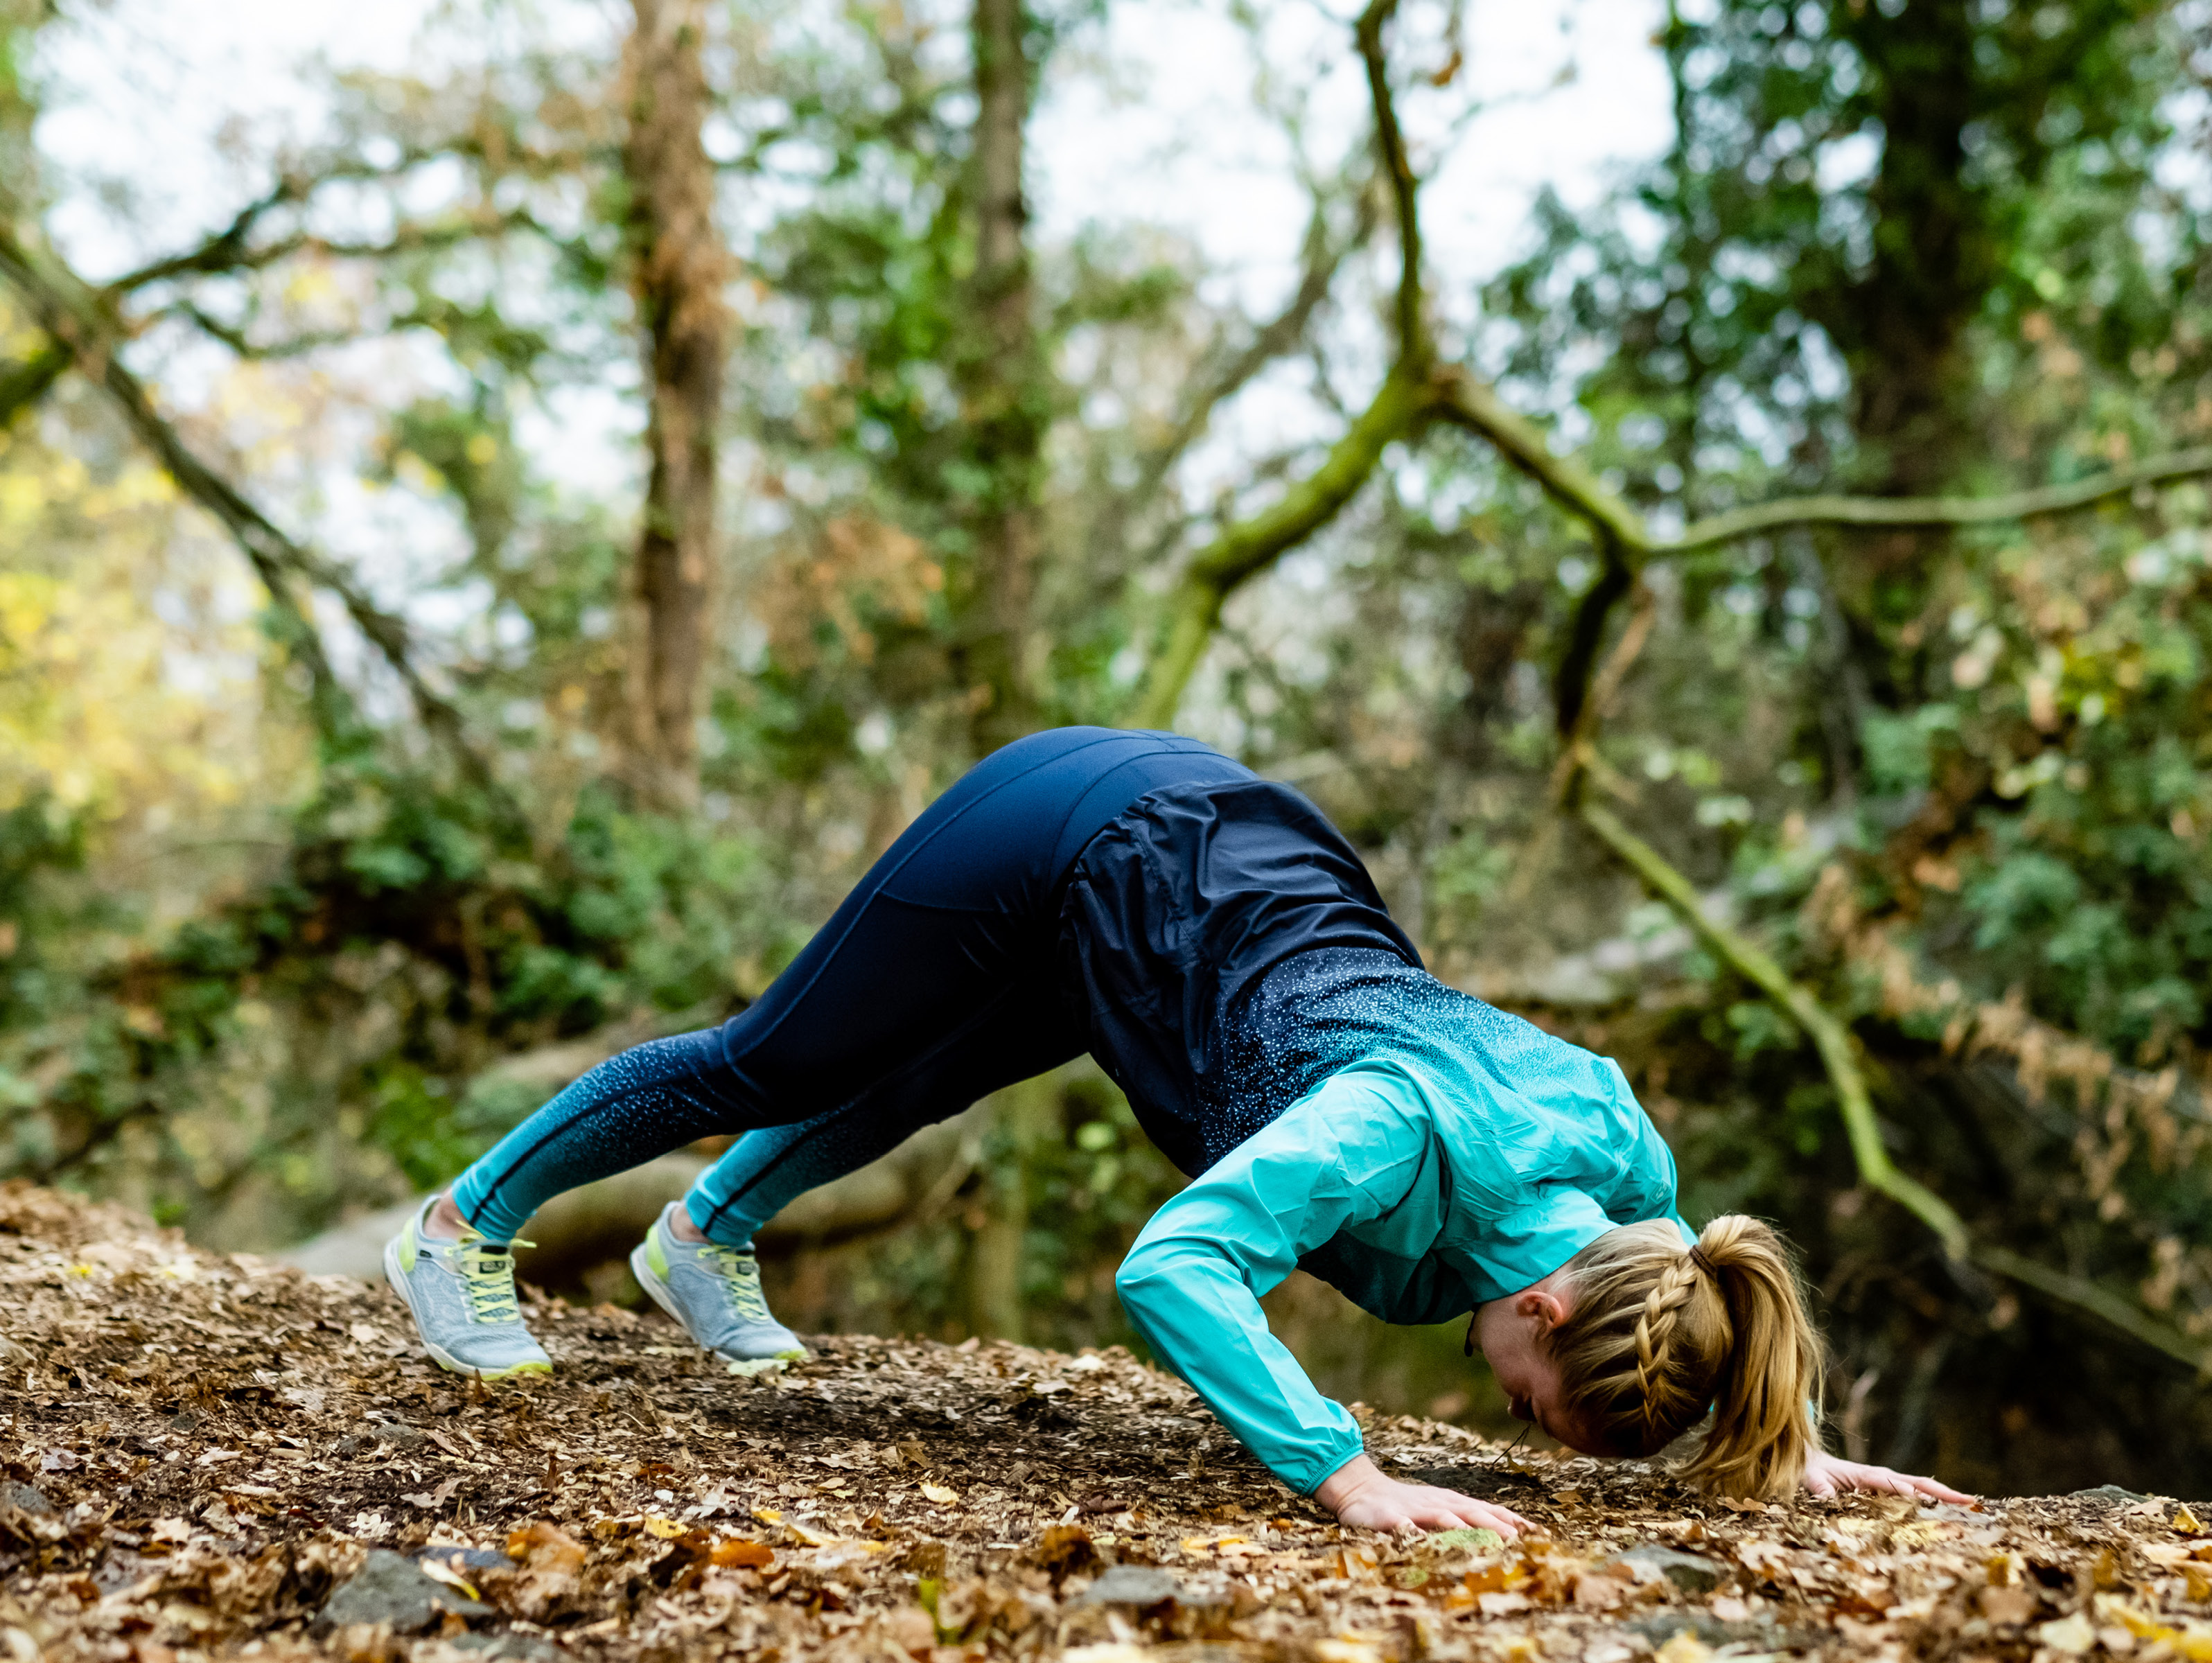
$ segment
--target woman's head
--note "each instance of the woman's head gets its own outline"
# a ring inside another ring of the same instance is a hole
[[[1577,1447],[1616,1456],[1654,1455],[1713,1411],[1712,1429],[1680,1476],[1714,1490],[1745,1496],[1773,1496],[1794,1490],[1813,1447],[1806,1406],[1820,1390],[1820,1353],[1788,1250],[1771,1227],[1749,1217],[1729,1214],[1708,1223],[1693,1248],[1684,1247],[1675,1226],[1662,1220],[1613,1229],[1579,1253],[1558,1273],[1562,1314],[1543,1330],[1541,1349],[1557,1369],[1559,1408]]]

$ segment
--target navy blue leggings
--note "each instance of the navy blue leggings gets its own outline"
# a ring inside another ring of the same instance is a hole
[[[1082,1015],[1062,996],[1054,956],[1064,879],[1087,842],[1137,799],[1167,785],[1253,780],[1251,771],[1195,741],[1163,733],[1070,727],[1029,737],[998,751],[961,778],[901,835],[759,1000],[720,1028],[640,1045],[589,1071],[461,1174],[453,1193],[462,1215],[493,1241],[508,1241],[550,1196],[714,1134],[744,1133],[685,1199],[691,1218],[714,1240],[738,1247],[794,1196],[877,1158],[920,1128],[960,1112],[985,1095],[1067,1061],[1087,1047]]]

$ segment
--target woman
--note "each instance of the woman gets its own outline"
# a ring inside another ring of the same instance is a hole
[[[1693,1236],[1675,1215],[1674,1162],[1616,1066],[1428,977],[1350,846],[1304,798],[1188,738],[1075,727],[1020,740],[973,768],[906,830],[763,998],[720,1029],[638,1046],[579,1078],[429,1203],[386,1249],[386,1270],[441,1365],[490,1378],[550,1368],[520,1321],[507,1243],[547,1198],[713,1133],[744,1133],[632,1254],[641,1285],[702,1344],[741,1369],[805,1354],[763,1302],[750,1235],[795,1195],[868,1162],[990,1092],[1091,1051],[1127,1094],[1145,1130],[1193,1180],[1141,1233],[1116,1280],[1126,1309],[1148,1343],[1279,1476],[1355,1526],[1518,1528],[1516,1514],[1449,1491],[1391,1481],[1364,1456],[1352,1417],[1321,1396],[1267,1327],[1257,1299],[1301,1265],[1386,1320],[1426,1324],[1474,1308],[1472,1328],[1516,1414],[1579,1451],[1648,1456],[1714,1414],[1690,1478],[1742,1496],[1878,1487],[1964,1500],[1936,1484],[1829,1459],[1814,1435],[1820,1357],[1784,1247],[1763,1223],[1725,1217]]]

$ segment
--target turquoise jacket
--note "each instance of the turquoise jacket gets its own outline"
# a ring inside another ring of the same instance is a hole
[[[1310,1493],[1364,1448],[1358,1426],[1344,1407],[1322,1397],[1267,1325],[1258,1300],[1302,1265],[1376,1315],[1404,1325],[1438,1323],[1538,1282],[1611,1227],[1675,1216],[1676,1170],[1670,1153],[1613,1063],[1528,1028],[1522,1042],[1543,1055],[1540,1069],[1505,1071],[1447,1058],[1373,1058],[1340,1070],[1203,1174],[1157,1213],[1139,1237],[1115,1279],[1126,1310],[1157,1356],[1181,1375],[1265,1464],[1301,1493]]]

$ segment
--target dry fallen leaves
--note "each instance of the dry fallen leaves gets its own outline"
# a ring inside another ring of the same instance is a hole
[[[1112,1351],[1066,1358],[1003,1344],[945,1346],[831,1336],[781,1379],[730,1377],[656,1315],[532,1304],[532,1319],[561,1369],[554,1377],[485,1388],[437,1373],[398,1343],[406,1320],[387,1291],[199,1253],[127,1216],[21,1187],[0,1187],[0,1323],[27,1355],[0,1409],[0,1663],[191,1663],[219,1658],[464,1663],[464,1641],[495,1658],[947,1663],[1063,1657],[1082,1663],[1206,1657],[1357,1663],[1459,1659],[1684,1663],[1796,1652],[1936,1660],[2112,1655],[2212,1660],[2212,1544],[2195,1509],[2116,1492],[1956,1509],[1868,1496],[1780,1508],[1703,1501],[1644,1466],[1504,1460],[1473,1434],[1426,1422],[1368,1416],[1369,1446],[1386,1466],[1512,1506],[1540,1527],[1518,1543],[1467,1530],[1412,1540],[1346,1532],[1228,1445],[1182,1386]]]

